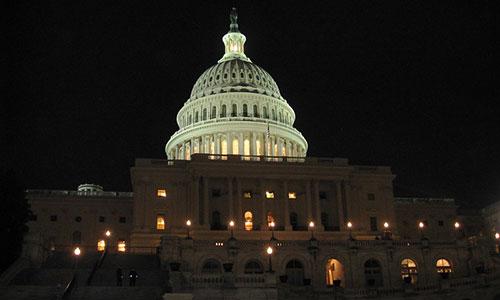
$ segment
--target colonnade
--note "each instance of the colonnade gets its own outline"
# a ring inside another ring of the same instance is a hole
[[[267,136],[267,133],[245,132],[227,132],[205,135],[193,138],[177,145],[169,153],[169,159],[185,159],[190,160],[191,154],[200,153],[205,153],[221,155],[231,154],[242,155],[265,156],[280,156],[301,157],[305,156],[304,148],[292,141],[276,135]]]

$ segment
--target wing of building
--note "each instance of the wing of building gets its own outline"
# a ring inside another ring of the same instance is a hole
[[[165,292],[184,293],[198,299],[262,299],[337,299],[375,297],[423,299],[441,299],[442,295],[458,299],[493,299],[500,286],[498,247],[491,232],[464,231],[467,220],[482,220],[471,215],[461,219],[453,199],[417,198],[395,198],[393,194],[394,175],[388,166],[353,166],[346,158],[319,158],[306,156],[308,144],[298,129],[293,127],[296,116],[269,73],[251,61],[244,52],[245,36],[239,31],[236,12],[232,11],[229,31],[223,38],[225,52],[219,61],[202,73],[176,117],[180,129],[173,134],[164,148],[168,159],[137,159],[131,170],[133,193],[107,192],[97,185],[81,185],[77,191],[51,191],[29,190],[28,195],[34,213],[22,260],[3,276],[2,282],[17,287],[24,285],[40,293],[35,287],[62,284],[68,288],[53,292],[76,297],[124,297],[133,298],[158,297]],[[121,274],[130,272],[135,288],[112,287],[121,284]],[[71,259],[71,251],[78,246],[82,254]],[[2,291],[21,298],[10,288]],[[76,281],[80,284],[75,288],[68,284]]]

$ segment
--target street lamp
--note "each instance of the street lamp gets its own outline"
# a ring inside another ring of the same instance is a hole
[[[384,238],[387,239],[391,239],[391,237],[389,229],[389,224],[388,222],[384,222],[383,224],[384,230]]]
[[[314,231],[315,223],[312,221],[310,221],[309,224],[309,228],[311,231],[311,239],[314,239]]]
[[[270,228],[272,233],[271,240],[275,240],[274,234],[275,222],[273,221],[272,220],[269,224],[269,228]]]
[[[495,233],[495,239],[499,240],[500,238],[500,233],[496,232],[498,233]]]
[[[74,262],[74,269],[77,269],[78,260],[78,256],[79,257],[81,253],[81,249],[79,247],[75,247],[77,248],[74,248],[73,252],[75,261]]]
[[[232,219],[229,223],[231,238],[233,238],[233,232],[235,224],[235,223]]]
[[[110,240],[111,232],[109,229],[105,231],[106,242],[105,245],[104,251],[107,252],[108,252],[108,249],[110,245]]]
[[[186,239],[191,239],[190,234],[190,227],[192,223],[189,219],[186,221],[187,231],[187,235]]]
[[[105,235],[105,236],[109,238],[111,235],[111,231],[110,230],[106,230]]]
[[[353,226],[352,222],[348,221],[350,222],[347,222],[347,226],[349,230],[349,239],[352,240],[353,240],[352,232],[352,228]]]
[[[268,272],[271,273],[273,272],[272,267],[272,262],[271,257],[273,252],[273,248],[270,246],[268,246],[268,248],[266,250],[267,253],[269,258],[269,268]]]
[[[424,222],[420,221],[418,225],[420,232],[421,239],[425,238],[424,237],[423,232],[423,230],[425,226]]]

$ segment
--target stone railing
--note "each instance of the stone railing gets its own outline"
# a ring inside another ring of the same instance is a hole
[[[264,287],[266,283],[266,279],[264,274],[247,274],[235,276],[231,273],[223,274],[207,274],[193,275],[191,278],[191,283],[194,288],[219,288],[225,285],[225,284],[234,285],[234,287],[242,288],[257,287]]]
[[[62,190],[49,190],[33,189],[29,189],[25,191],[29,197],[30,195],[43,196],[67,196],[90,197],[107,197],[128,198],[132,198],[134,193],[130,192],[126,192],[106,191],[84,191]]]

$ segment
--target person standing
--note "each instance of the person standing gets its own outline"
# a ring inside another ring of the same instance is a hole
[[[121,268],[117,268],[116,273],[116,283],[117,281],[116,285],[118,286],[122,286],[123,282],[123,273]]]
[[[136,273],[135,269],[131,269],[130,273],[129,274],[129,286],[135,286],[137,278],[139,277],[137,271]]]

